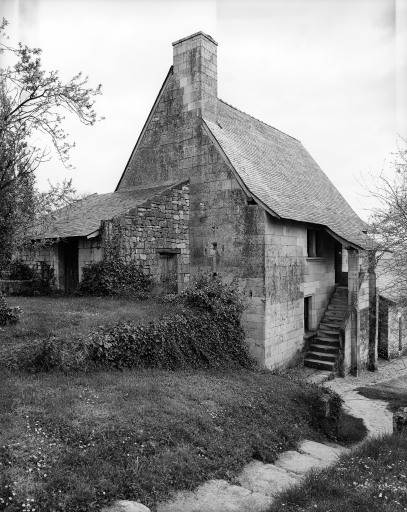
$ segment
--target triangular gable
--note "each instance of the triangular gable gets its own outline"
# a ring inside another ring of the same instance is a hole
[[[139,146],[141,140],[143,139],[146,129],[154,115],[157,107],[159,103],[167,84],[170,78],[173,74],[173,66],[171,66],[163,83],[158,94],[156,99],[139,136],[123,172],[115,190],[115,192],[119,190],[120,186],[124,179],[130,163]]]

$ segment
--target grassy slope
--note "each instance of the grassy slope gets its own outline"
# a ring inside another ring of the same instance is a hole
[[[119,498],[134,499],[152,507],[178,489],[190,489],[210,478],[232,478],[253,457],[268,462],[273,461],[277,453],[294,446],[300,438],[321,439],[321,435],[310,427],[309,411],[304,396],[308,386],[265,372],[175,372],[153,371],[103,372],[76,375],[11,373],[0,370],[0,509],[9,512],[24,510],[71,512],[98,510],[101,505]],[[8,299],[9,305],[20,305],[24,311],[21,323],[3,328],[0,340],[0,357],[4,357],[13,345],[55,335],[61,338],[83,334],[102,324],[122,319],[146,321],[173,310],[173,306],[156,305],[153,301],[136,302],[112,299],[66,298]]]
[[[84,375],[39,374],[35,375],[3,373],[0,384],[2,391],[0,401],[0,442],[5,479],[0,494],[4,499],[8,499],[6,484],[17,494],[10,501],[21,504],[29,498],[41,505],[40,510],[97,510],[100,504],[116,498],[129,498],[150,505],[167,497],[172,490],[192,488],[209,478],[230,478],[254,456],[268,462],[274,460],[278,451],[294,446],[301,437],[319,439],[308,423],[306,406],[301,404],[301,386],[266,372],[181,373],[158,371],[130,371],[126,372],[103,372]]]

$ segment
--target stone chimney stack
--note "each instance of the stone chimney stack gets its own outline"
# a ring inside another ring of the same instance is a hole
[[[216,122],[217,112],[217,44],[212,37],[202,32],[198,32],[173,43],[173,56],[174,72],[175,78],[178,82],[183,94],[183,108],[184,112],[192,112],[197,116],[201,116],[211,121]]]

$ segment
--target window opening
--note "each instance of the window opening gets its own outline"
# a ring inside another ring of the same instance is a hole
[[[308,257],[322,257],[322,235],[320,230],[312,229],[307,229],[307,251]]]
[[[304,297],[304,331],[306,332],[310,331],[311,323],[311,305],[312,297]]]

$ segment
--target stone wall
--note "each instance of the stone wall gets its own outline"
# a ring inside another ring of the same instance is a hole
[[[55,287],[59,288],[59,284],[58,277],[59,271],[58,244],[57,242],[45,245],[35,244],[29,249],[27,249],[17,256],[32,268],[39,276],[41,272],[41,263],[44,262],[48,264],[54,271],[55,281],[54,283]]]
[[[208,137],[203,133],[200,157],[200,172],[191,178],[191,211],[190,226],[191,248],[191,273],[196,274],[202,272],[219,274],[225,282],[237,281],[240,290],[247,296],[248,306],[244,313],[243,322],[251,355],[264,365],[264,331],[265,319],[264,314],[265,302],[264,279],[264,245],[265,211],[256,204],[251,204],[217,149]]]
[[[331,237],[321,231],[322,243],[322,257],[307,257],[307,227],[303,224],[275,219],[267,214],[266,219],[265,242],[265,289],[266,293],[265,356],[266,366],[270,368],[282,367],[298,361],[304,346],[304,297],[310,297],[311,303],[310,329],[316,329],[322,317],[334,288],[335,281],[334,258],[334,243]]]
[[[165,286],[165,282],[171,287],[172,275],[176,281],[174,289],[169,291],[180,291],[189,280],[190,275],[189,266],[190,261],[189,230],[189,187],[188,182],[174,187],[124,214],[116,217],[111,221],[105,221],[103,227],[103,245],[106,253],[112,252],[125,261],[136,261],[145,272],[153,276],[158,284]]]

